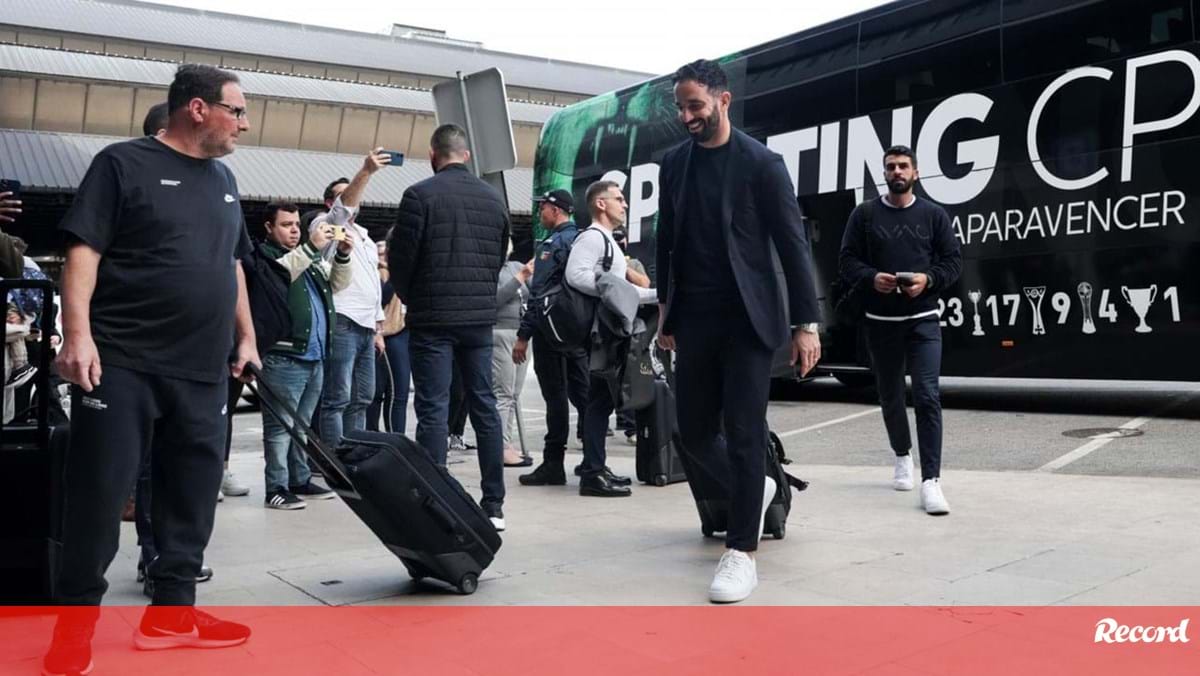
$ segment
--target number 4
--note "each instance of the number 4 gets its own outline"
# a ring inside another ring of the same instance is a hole
[[[1115,323],[1117,319],[1116,305],[1109,301],[1109,291],[1106,287],[1102,292],[1099,304],[1099,309],[1098,313],[1099,317],[1108,319],[1111,323]]]

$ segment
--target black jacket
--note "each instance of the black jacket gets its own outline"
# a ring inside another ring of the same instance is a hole
[[[755,331],[766,347],[775,348],[789,339],[791,326],[820,321],[820,312],[816,295],[810,247],[791,179],[781,157],[741,131],[733,128],[723,193],[721,218],[730,262],[739,293]],[[664,331],[670,334],[674,325],[671,309],[677,285],[671,257],[682,237],[686,237],[687,224],[677,220],[676,215],[683,214],[692,141],[688,140],[667,152],[661,163],[656,256],[659,301],[665,305]],[[778,254],[786,282],[786,302],[775,271],[772,253],[773,248]]]
[[[407,306],[406,326],[417,329],[457,326],[494,325],[496,317],[496,291],[499,272],[505,261],[510,229],[507,207],[496,190],[471,174],[463,164],[448,164],[432,177],[410,186],[403,195],[397,221],[388,238],[388,262],[391,280],[396,292]]]
[[[255,333],[257,347],[260,355],[264,355],[279,341],[288,337],[293,329],[291,316],[288,305],[288,297],[291,280],[287,269],[277,261],[261,242],[256,242],[248,255],[241,259],[243,269],[246,280],[247,292]]]

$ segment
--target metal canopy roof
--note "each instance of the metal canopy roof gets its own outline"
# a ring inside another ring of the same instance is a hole
[[[233,154],[221,159],[231,168],[237,180],[242,199],[260,201],[283,200],[306,202],[320,201],[322,191],[329,181],[340,176],[352,176],[362,166],[362,157],[353,155],[255,147],[241,147]],[[116,137],[36,131],[0,129],[0,175],[21,181],[23,189],[73,192],[79,185],[94,155],[106,146],[127,139]],[[406,158],[403,167],[384,167],[374,175],[366,191],[364,206],[397,206],[408,186],[433,174],[428,161]],[[533,170],[519,168],[504,172],[511,212],[521,214],[532,213]]]
[[[230,52],[362,68],[450,77],[457,71],[468,73],[492,67],[500,68],[511,85],[593,95],[629,86],[651,76],[649,74],[488,50],[470,46],[456,45],[198,10],[120,0],[6,0],[0,23],[44,30],[59,31],[189,47],[199,50]]]
[[[173,79],[177,64],[161,61],[69,51],[47,48],[0,44],[0,72],[26,73],[48,76],[167,87]],[[432,113],[434,109],[431,91],[253,71],[230,70],[236,72],[247,94],[265,97],[373,107]],[[542,124],[561,108],[556,106],[509,101],[510,118],[515,122]]]

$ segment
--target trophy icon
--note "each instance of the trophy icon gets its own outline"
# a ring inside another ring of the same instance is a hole
[[[1092,286],[1087,282],[1081,282],[1077,287],[1077,292],[1082,305],[1083,321],[1082,333],[1087,334],[1094,334],[1096,330],[1091,311]]]
[[[974,327],[972,331],[972,336],[983,336],[984,332],[982,328],[981,319],[978,311],[977,302],[981,299],[982,295],[981,291],[977,290],[972,290],[968,292],[968,299],[973,303],[974,314],[973,318],[974,322]]]
[[[1157,295],[1157,285],[1153,284],[1148,288],[1129,288],[1125,286],[1121,287],[1122,296],[1138,316],[1140,324],[1134,330],[1138,333],[1149,333],[1153,330],[1146,322],[1146,316]]]
[[[1046,330],[1043,321],[1041,311],[1041,304],[1045,294],[1046,286],[1037,286],[1035,287],[1023,287],[1024,294],[1029,301],[1034,314],[1033,327],[1033,335],[1046,335]]]

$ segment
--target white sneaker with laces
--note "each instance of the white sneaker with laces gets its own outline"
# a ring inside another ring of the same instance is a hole
[[[467,450],[466,445],[462,437],[463,436],[451,434],[448,439],[448,450],[452,451],[461,452]]]
[[[759,539],[762,539],[765,527],[765,516],[776,493],[777,484],[773,477],[765,477],[763,495],[762,512],[760,518]]]
[[[730,549],[723,554],[720,560],[709,590],[710,600],[715,603],[735,603],[748,598],[758,584],[755,559],[745,552]]]
[[[923,481],[921,491],[921,498],[922,504],[926,512],[931,515],[944,515],[950,512],[948,504],[943,494],[940,484],[940,480],[936,478]]]
[[[250,493],[250,487],[240,483],[236,477],[230,470],[226,469],[223,476],[220,490],[225,496],[236,497],[245,496]]]
[[[913,490],[914,486],[913,474],[914,470],[913,459],[911,453],[905,455],[896,457],[893,481],[893,488],[898,491],[909,491]]]

